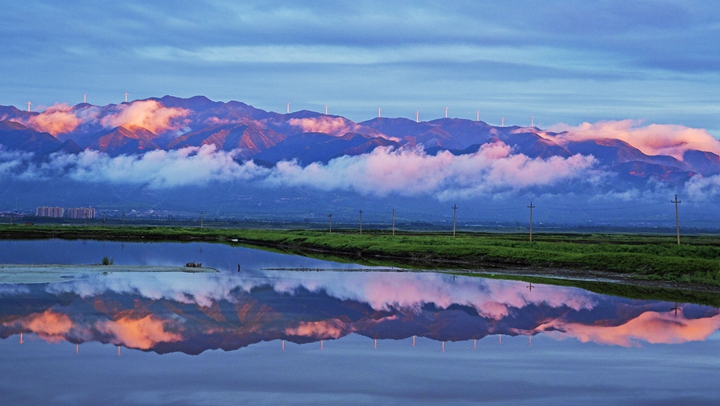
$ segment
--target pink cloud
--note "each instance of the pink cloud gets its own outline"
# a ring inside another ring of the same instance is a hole
[[[117,345],[123,345],[129,348],[148,349],[160,342],[176,342],[181,340],[182,336],[178,333],[166,331],[169,321],[163,320],[151,315],[138,319],[125,317],[112,321],[106,321],[97,323],[96,328],[103,333],[111,334],[114,338],[110,341]]]
[[[561,123],[548,129],[555,132],[566,132],[555,136],[543,133],[539,134],[562,145],[575,141],[581,141],[603,139],[617,139],[628,143],[648,155],[669,155],[681,160],[684,152],[691,149],[710,152],[720,155],[720,142],[706,131],[702,129],[689,128],[681,125],[675,125],[653,124],[642,127],[640,121],[630,120],[620,121],[602,121],[595,123],[583,123],[578,126],[569,126]]]
[[[335,136],[341,136],[349,132],[362,134],[373,137],[378,137],[398,141],[398,139],[393,137],[389,137],[374,129],[369,127],[364,127],[342,117],[322,116],[312,118],[291,118],[288,122],[291,126],[300,127],[305,132],[317,132]]]
[[[73,328],[73,323],[67,315],[50,310],[46,310],[45,312],[37,314],[32,314],[23,318],[4,325],[13,324],[19,325],[23,330],[32,332],[36,334],[45,341],[56,343],[64,339],[66,334]]]
[[[315,118],[303,118],[299,119],[295,118],[289,120],[290,125],[302,128],[303,131],[308,132],[318,132],[333,135],[342,135],[351,130],[350,129],[349,122],[345,119],[341,117],[335,117],[322,116]]]
[[[438,198],[445,199],[456,196],[468,197],[501,189],[515,190],[533,186],[544,186],[568,179],[591,179],[587,172],[596,164],[593,157],[577,155],[571,157],[531,158],[521,154],[510,155],[510,147],[500,142],[485,145],[475,154],[456,156],[448,152],[441,152],[436,155],[428,155],[421,149],[380,147],[367,154],[356,156],[344,156],[331,161],[326,165],[317,162],[303,167],[294,162],[280,162],[265,182],[270,185],[311,186],[322,190],[349,189],[365,194],[382,196],[392,193],[415,195],[423,193],[438,193]]]
[[[297,327],[285,329],[285,334],[293,336],[297,336],[327,339],[328,338],[338,338],[352,332],[352,327],[338,319],[329,319],[327,320],[312,322],[301,322]]]
[[[355,273],[341,275],[329,274],[321,279],[312,279],[300,278],[294,280],[284,273],[282,283],[274,285],[278,292],[291,292],[301,285],[310,291],[325,291],[336,298],[354,300],[366,303],[376,310],[405,309],[417,312],[425,305],[431,303],[440,308],[445,309],[456,304],[473,307],[483,316],[497,320],[509,315],[511,307],[518,309],[531,305],[547,305],[553,307],[567,307],[577,311],[594,308],[595,300],[593,295],[578,289],[543,285],[540,294],[526,290],[525,283],[510,281],[495,281],[489,284],[481,279],[469,279],[460,284],[448,283],[448,275],[414,273],[402,274]]]
[[[672,312],[659,313],[655,312],[645,312],[639,316],[621,325],[616,326],[588,325],[576,323],[568,323],[562,320],[555,320],[537,329],[541,331],[556,328],[568,336],[574,337],[583,342],[591,342],[623,346],[628,347],[634,345],[639,341],[643,341],[653,344],[674,344],[692,341],[703,341],[720,328],[720,314],[710,318],[692,319],[687,319],[683,317],[675,317]]]
[[[172,107],[170,108],[163,106],[160,102],[153,100],[144,100],[142,101],[136,101],[130,104],[123,104],[116,107],[117,111],[104,117],[100,121],[101,125],[110,128],[121,126],[133,127],[131,126],[141,127],[157,134],[165,132],[169,130],[176,130],[183,127],[184,123],[182,119],[189,115],[191,111],[185,109]]]
[[[30,127],[38,131],[47,132],[54,136],[73,131],[82,122],[71,110],[73,108],[64,103],[62,104],[56,104],[37,115],[31,116],[27,120],[26,124]]]

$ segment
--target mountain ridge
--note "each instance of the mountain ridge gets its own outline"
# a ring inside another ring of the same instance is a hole
[[[720,173],[720,156],[710,151],[687,149],[680,159],[669,155],[650,155],[621,139],[603,138],[601,133],[594,139],[567,140],[564,133],[549,133],[536,127],[494,126],[484,122],[453,118],[445,118],[418,122],[405,118],[375,118],[357,123],[343,117],[304,110],[283,114],[259,109],[240,101],[218,102],[203,96],[184,98],[167,95],[114,105],[96,106],[85,103],[50,108],[44,112],[26,112],[11,106],[0,106],[0,144],[4,149],[34,153],[40,157],[56,153],[79,153],[83,150],[95,150],[112,156],[141,154],[156,150],[171,150],[212,145],[219,151],[236,151],[240,160],[253,160],[272,165],[282,161],[296,161],[303,166],[316,162],[324,164],[343,156],[355,156],[373,152],[377,147],[401,148],[406,147],[419,148],[431,155],[447,152],[457,156],[477,154],[486,145],[500,142],[510,147],[512,154],[521,154],[533,159],[569,158],[574,155],[593,156],[600,167],[611,169],[627,180],[642,178],[674,183],[697,174],[708,176]],[[60,123],[70,130],[57,134]]]

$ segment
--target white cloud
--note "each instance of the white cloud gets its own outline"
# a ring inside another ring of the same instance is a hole
[[[370,153],[356,156],[345,156],[332,160],[327,164],[314,163],[304,167],[293,161],[282,161],[273,169],[256,166],[252,161],[240,164],[235,159],[239,151],[217,151],[214,144],[169,151],[158,150],[139,155],[122,155],[114,158],[100,152],[87,150],[77,155],[53,154],[50,161],[39,165],[31,163],[29,154],[0,154],[0,176],[29,180],[45,180],[60,176],[80,182],[145,185],[156,190],[185,186],[200,186],[215,182],[247,181],[273,188],[292,186],[307,186],[322,190],[350,190],[366,195],[384,196],[392,193],[409,196],[427,194],[442,198],[454,194],[469,196],[509,190],[514,191],[536,186],[549,186],[564,180],[587,180],[592,178],[594,157],[576,155],[571,157],[531,158],[521,154],[511,154],[509,146],[498,142],[484,145],[476,154],[456,156],[446,151],[430,156],[420,149],[379,147]]]

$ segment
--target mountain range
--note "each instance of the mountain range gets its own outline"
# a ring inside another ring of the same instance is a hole
[[[720,173],[720,156],[712,151],[687,148],[680,156],[647,153],[627,141],[599,136],[588,139],[570,139],[561,132],[549,132],[536,127],[494,126],[481,121],[447,118],[418,122],[403,118],[377,118],[357,123],[342,117],[303,110],[286,114],[265,111],[241,102],[216,102],[202,96],[183,98],[164,96],[115,105],[97,106],[84,103],[73,106],[54,106],[41,113],[24,111],[11,106],[0,106],[0,143],[7,151],[33,152],[38,160],[56,153],[77,154],[85,150],[96,150],[113,157],[212,145],[219,151],[234,151],[237,162],[253,160],[256,164],[271,167],[282,161],[295,161],[302,167],[316,162],[326,164],[335,158],[367,154],[379,147],[422,149],[427,156],[448,153],[458,156],[475,154],[489,144],[501,143],[510,147],[513,154],[522,154],[532,159],[567,158],[577,154],[594,157],[599,168],[616,173],[621,181],[630,182],[652,180],[674,184],[683,183],[695,175],[710,176]]]

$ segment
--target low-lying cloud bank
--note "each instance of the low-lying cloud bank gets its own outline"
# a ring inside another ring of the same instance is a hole
[[[429,155],[419,148],[399,148],[381,147],[367,154],[335,158],[327,164],[314,163],[304,167],[293,161],[282,161],[272,168],[260,167],[251,161],[242,163],[237,161],[238,151],[219,151],[212,145],[168,151],[153,151],[140,155],[112,157],[100,152],[87,150],[77,155],[55,154],[43,163],[33,162],[31,154],[0,151],[0,179],[12,178],[29,181],[40,181],[61,178],[82,182],[133,185],[145,185],[154,190],[185,186],[202,186],[215,182],[252,182],[266,187],[277,188],[292,186],[310,187],[324,191],[339,190],[354,191],[364,195],[384,196],[390,194],[412,196],[426,194],[444,198],[458,195],[466,197],[488,193],[517,191],[532,187],[551,186],[563,181],[574,180],[591,183],[602,177],[602,173],[595,169],[594,157],[578,155],[569,157],[531,158],[521,154],[513,154],[510,147],[500,142],[483,145],[477,153],[457,156],[447,152]]]

